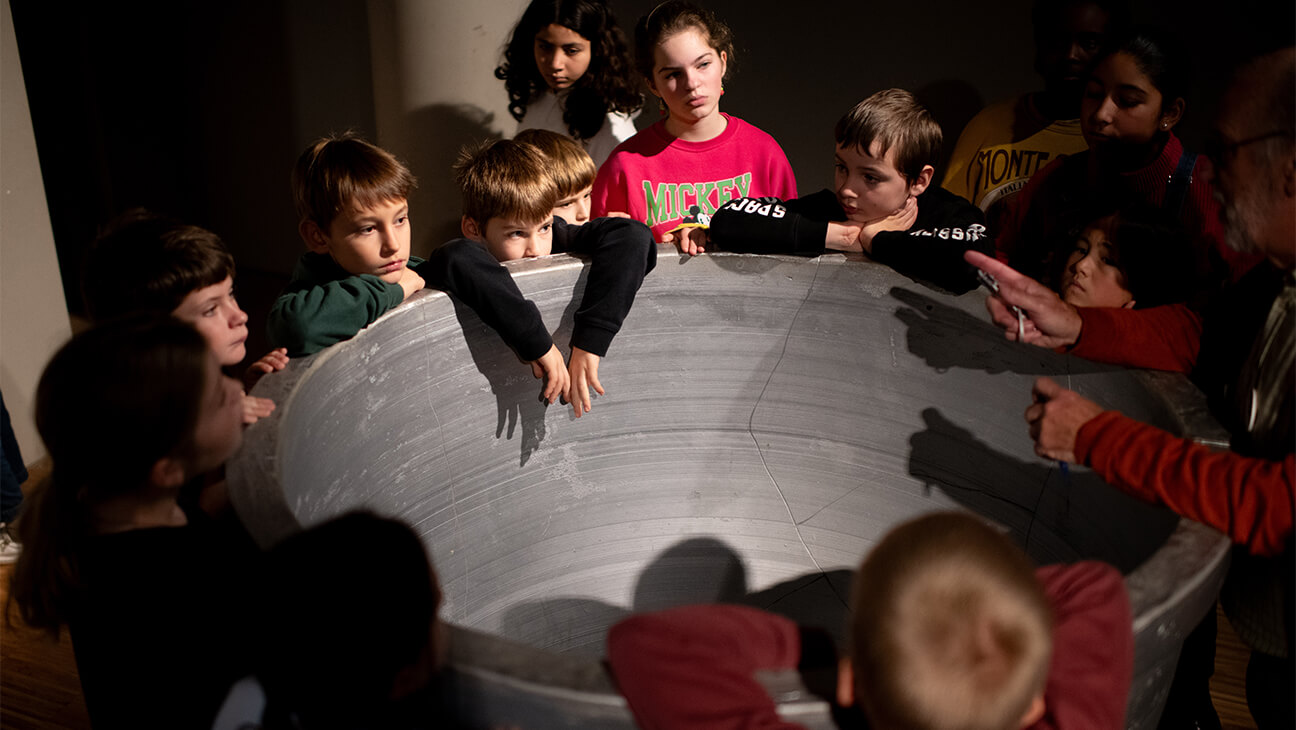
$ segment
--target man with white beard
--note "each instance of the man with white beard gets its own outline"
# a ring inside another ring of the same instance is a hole
[[[1140,312],[1084,311],[1062,302],[1053,292],[992,259],[970,251],[966,260],[998,278],[1001,294],[987,299],[987,308],[1010,340],[1019,338],[1017,307],[1025,313],[1024,342],[1047,347],[1063,347],[1088,358],[1146,367],[1163,362],[1181,362],[1210,399],[1213,413],[1233,435],[1229,452],[1216,452],[1107,410],[1046,378],[1038,379],[1026,416],[1039,456],[1090,466],[1112,486],[1225,532],[1238,546],[1221,600],[1237,632],[1254,649],[1247,673],[1248,704],[1260,728],[1292,727],[1296,716],[1296,674],[1293,670],[1296,564],[1293,560],[1293,524],[1296,520],[1296,433],[1296,282],[1296,49],[1288,48],[1255,60],[1239,71],[1223,100],[1215,134],[1207,151],[1230,242],[1241,250],[1258,250],[1267,257],[1199,317],[1183,307],[1164,307]]]

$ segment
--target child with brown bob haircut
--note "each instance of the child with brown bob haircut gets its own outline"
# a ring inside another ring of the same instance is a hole
[[[839,660],[835,695],[839,723],[859,723],[861,713],[874,730],[1014,730],[1018,728],[1103,729],[1122,728],[1133,664],[1132,615],[1120,573],[1097,561],[1033,568],[1027,556],[1006,537],[966,512],[928,514],[894,528],[865,559],[854,577],[849,657]],[[744,606],[691,606],[629,618],[611,628],[608,639],[608,659],[618,684],[642,728],[799,727],[779,719],[777,706],[754,676],[759,671],[797,668],[805,675],[835,660],[819,629],[800,627],[785,618]]]
[[[528,129],[520,132],[514,137],[515,141],[531,144],[539,149],[550,162],[550,171],[559,190],[559,199],[554,208],[553,215],[562,217],[568,224],[581,225],[589,220],[592,195],[592,187],[597,171],[594,161],[581,145],[570,137],[546,129]]]
[[[566,395],[577,417],[591,409],[589,388],[604,395],[597,368],[630,309],[644,277],[655,266],[656,249],[647,226],[624,218],[601,218],[576,226],[553,214],[560,199],[559,185],[551,171],[555,164],[535,146],[514,140],[497,140],[464,149],[454,169],[463,194],[462,238],[451,241],[433,253],[421,271],[431,285],[464,300],[525,361],[531,362],[534,375],[550,379],[545,395]],[[590,257],[592,265],[581,303],[575,313],[570,358],[566,369],[536,306],[522,295],[503,262],[564,252]],[[555,357],[559,372],[551,369]]]
[[[417,182],[406,166],[386,151],[348,132],[316,141],[300,155],[292,175],[293,197],[299,221],[299,233],[308,250],[298,261],[289,284],[271,308],[268,319],[268,333],[272,343],[287,349],[289,356],[305,356],[349,338],[425,286],[423,279],[411,268],[423,262],[410,254],[410,227],[407,198]]]
[[[91,246],[82,269],[82,294],[88,317],[97,324],[131,314],[148,313],[174,316],[197,329],[206,340],[226,372],[245,361],[248,317],[236,301],[234,288],[235,262],[229,250],[217,234],[196,226],[184,224],[142,209],[132,209],[113,220]],[[247,390],[262,376],[287,366],[287,352],[277,348],[252,364],[241,378]],[[271,400],[243,394],[244,424],[250,424],[272,412],[275,406]]]
[[[843,115],[835,126],[834,187],[787,202],[776,198],[744,198],[725,203],[708,219],[686,219],[686,226],[669,234],[682,251],[691,254],[704,253],[708,246],[735,252],[816,256],[831,250],[867,253],[871,258],[913,278],[926,280],[954,293],[962,293],[977,287],[976,272],[961,259],[966,249],[991,250],[982,212],[968,201],[930,184],[942,145],[942,129],[910,92],[900,89],[887,89],[873,94]]]

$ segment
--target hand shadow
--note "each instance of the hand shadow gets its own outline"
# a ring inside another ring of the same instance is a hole
[[[631,611],[595,599],[561,598],[519,603],[505,610],[500,633],[506,638],[553,651],[591,656],[602,656],[608,629],[629,615],[689,605],[725,603],[752,606],[785,616],[804,626],[824,628],[829,633],[839,655],[844,643],[849,614],[845,597],[849,591],[853,571],[811,572],[782,582],[761,591],[749,593],[747,571],[740,554],[721,540],[710,536],[685,539],[655,557],[637,577]],[[866,728],[861,712],[839,708],[834,704],[837,663],[831,660],[822,666],[802,668],[800,679],[810,693],[827,701],[839,728]]]
[[[747,592],[746,568],[734,550],[720,540],[709,537],[688,538],[667,549],[646,566],[637,578],[632,608],[628,610],[591,598],[559,598],[522,602],[509,607],[502,618],[501,633],[507,638],[541,648],[602,657],[607,632],[613,624],[634,613],[657,611],[686,605],[739,602]]]
[[[914,433],[910,439],[909,474],[923,482],[927,489],[938,488],[960,504],[1007,527],[1020,545],[1028,545],[1029,532],[1050,468],[1041,464],[1027,463],[994,450],[967,430],[948,420],[935,408],[928,407],[921,412],[927,429]]]
[[[557,327],[552,334],[552,338],[555,344],[564,355],[566,363],[570,363],[571,349],[571,338],[574,328],[574,316],[583,299],[592,263],[589,258],[572,254],[566,254],[571,258],[581,262],[582,268],[573,286],[570,299],[563,311]],[[570,420],[575,418],[571,411],[569,403],[563,403],[566,407]],[[591,399],[598,399],[598,394],[591,390]]]
[[[989,314],[983,320],[925,295],[894,286],[889,293],[906,306],[896,309],[895,316],[907,326],[906,338],[909,352],[921,358],[940,373],[956,367],[995,374],[1005,372],[1021,374],[1056,374],[1111,371],[1119,368],[1059,354],[1048,349],[1007,341],[1000,329],[989,320]]]
[[[830,635],[839,654],[846,652],[850,616],[849,603],[854,571],[849,569],[835,569],[821,572],[817,570],[783,581],[760,591],[752,592],[733,602],[754,607],[783,616],[802,626],[821,628]]]
[[[997,451],[948,419],[932,407],[921,413],[928,428],[911,436],[909,473],[931,487],[936,486],[961,505],[1008,528],[1016,542],[1039,564],[1091,559],[1106,561],[1128,574],[1160,547],[1173,531],[1179,519],[1168,510],[1139,501],[1106,484],[1092,470],[1072,466],[1065,475],[1055,462],[1027,462]]]
[[[464,338],[477,369],[488,381],[497,403],[497,421],[495,437],[513,439],[520,422],[521,428],[521,453],[519,466],[525,466],[546,436],[545,414],[548,405],[541,397],[543,383],[534,378],[529,364],[520,360],[514,351],[505,344],[494,330],[482,322],[473,310],[454,296],[447,293],[454,307]]]

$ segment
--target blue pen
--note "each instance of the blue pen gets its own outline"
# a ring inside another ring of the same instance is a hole
[[[1069,515],[1069,509],[1071,485],[1068,463],[1064,461],[1058,461],[1059,469],[1062,476],[1064,487],[1063,518]]]

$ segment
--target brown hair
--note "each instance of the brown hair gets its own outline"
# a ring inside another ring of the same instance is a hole
[[[542,151],[529,143],[503,139],[465,146],[453,167],[462,194],[464,214],[484,228],[490,218],[516,216],[526,222],[542,221],[549,217],[559,199],[558,185],[549,171],[549,162]]]
[[[54,355],[42,374],[36,394],[36,425],[53,463],[51,474],[33,493],[16,525],[22,549],[11,580],[9,599],[18,606],[23,621],[56,636],[80,592],[78,561],[92,530],[93,509],[105,499],[143,488],[155,463],[164,457],[187,453],[199,418],[210,356],[206,340],[191,327],[169,316],[138,315],[96,326],[76,336]],[[6,620],[13,615],[6,605]]]
[[[151,312],[166,315],[171,314],[190,293],[234,276],[235,266],[232,255],[216,234],[196,226],[185,225],[142,209],[132,209],[112,221],[91,247],[83,264],[81,287],[87,314],[92,321],[101,321],[136,312]]]
[[[570,137],[549,130],[539,129],[528,129],[520,132],[514,137],[515,141],[533,145],[547,157],[550,163],[549,170],[557,186],[559,199],[573,196],[592,186],[597,173],[597,168],[587,151],[578,143]]]
[[[690,29],[699,30],[708,45],[727,57],[726,80],[736,61],[732,30],[713,13],[684,0],[666,0],[639,20],[635,29],[635,64],[644,78],[652,80],[654,67],[654,51],[665,39]]]
[[[920,517],[893,529],[864,560],[854,579],[852,647],[856,691],[874,727],[1000,729],[1017,728],[1035,697],[1043,691],[1051,656],[1051,611],[1028,557],[1008,539],[972,515],[948,511]]]
[[[418,182],[405,165],[390,153],[348,131],[340,135],[332,135],[317,140],[300,155],[292,173],[293,198],[299,221],[311,220],[326,231],[336,216],[347,208],[368,209],[385,202],[407,199]]]
[[[258,650],[257,673],[272,706],[300,717],[300,727],[382,727],[374,718],[392,698],[401,671],[420,665],[430,669],[438,649],[432,625],[442,597],[431,562],[419,535],[403,522],[361,511],[349,513],[283,539],[264,556],[258,597],[260,622],[254,639]],[[346,621],[364,621],[367,635],[330,641],[319,641]],[[367,599],[355,605],[335,600],[338,576],[346,576],[348,590]],[[266,727],[293,727],[299,723],[287,722]]]
[[[938,159],[944,137],[940,126],[910,92],[900,89],[888,89],[877,92],[855,106],[837,121],[834,132],[837,145],[848,148],[854,147],[868,155],[875,140],[879,145],[878,156],[884,156],[891,147],[896,149],[896,169],[911,182],[916,179],[925,165],[934,165]]]

